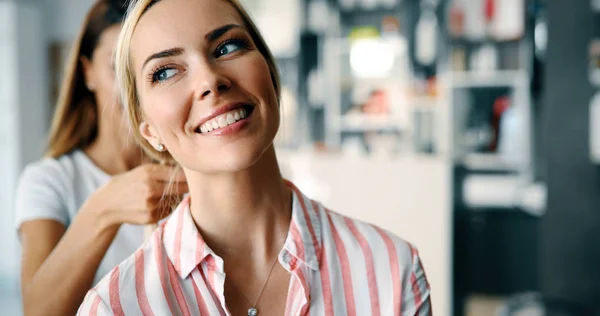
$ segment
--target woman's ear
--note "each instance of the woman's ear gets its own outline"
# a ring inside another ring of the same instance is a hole
[[[92,63],[87,57],[83,56],[79,58],[82,65],[82,69],[84,74],[85,83],[88,89],[89,90],[93,92],[95,91],[96,87],[95,79],[94,70]]]
[[[159,151],[163,151],[160,149],[165,147],[164,146],[160,140],[160,139],[152,126],[148,123],[144,121],[140,123],[139,130],[141,135],[151,146]]]

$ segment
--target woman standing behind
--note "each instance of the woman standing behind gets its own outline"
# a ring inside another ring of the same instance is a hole
[[[73,47],[52,124],[46,158],[28,166],[20,177],[16,199],[16,222],[22,246],[22,273],[21,277],[24,311],[26,315],[66,315],[75,313],[85,294],[101,277],[134,252],[143,242],[143,224],[154,223],[169,212],[162,201],[163,192],[173,173],[172,168],[153,164],[142,164],[144,159],[141,150],[129,137],[130,132],[124,123],[122,110],[117,101],[114,88],[114,70],[113,57],[117,39],[125,12],[125,0],[118,1],[100,0],[91,8]],[[172,191],[175,196],[188,190],[182,175],[175,175],[177,183]]]

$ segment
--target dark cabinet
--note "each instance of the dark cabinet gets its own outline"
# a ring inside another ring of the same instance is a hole
[[[528,214],[516,209],[472,209],[455,211],[454,261],[455,306],[457,310],[454,315],[462,315],[462,306],[466,297],[474,293],[488,295],[508,296],[512,294],[522,292],[539,291],[539,218]]]

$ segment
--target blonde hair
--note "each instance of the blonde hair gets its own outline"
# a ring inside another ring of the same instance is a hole
[[[100,0],[95,3],[87,14],[77,37],[74,42],[65,68],[65,72],[53,118],[45,156],[56,158],[78,148],[83,148],[89,145],[97,138],[97,107],[93,92],[86,87],[81,58],[83,57],[92,60],[95,49],[104,31],[110,27],[121,23],[125,15],[125,0]]]
[[[139,127],[143,120],[143,116],[136,88],[135,73],[131,64],[130,47],[132,37],[135,29],[139,21],[145,12],[152,6],[162,0],[132,0],[118,40],[116,55],[116,77],[122,103],[125,109],[133,135],[147,155],[156,160],[166,163],[176,165],[176,163],[168,151],[160,152],[156,151],[140,134]],[[258,29],[243,6],[236,0],[218,0],[228,2],[240,15],[257,49],[264,57],[268,65],[278,101],[279,103],[281,87],[279,75],[274,58],[271,53]]]

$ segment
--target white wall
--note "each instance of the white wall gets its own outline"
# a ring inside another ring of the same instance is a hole
[[[49,127],[51,105],[49,99],[49,43],[54,42],[69,43],[78,31],[81,22],[92,0],[24,0],[4,1],[0,0],[0,68],[2,72],[0,79],[0,304],[2,308],[1,315],[18,315],[22,313],[20,304],[19,275],[20,252],[17,235],[14,225],[14,198],[17,179],[24,166],[28,163],[39,159],[42,155]]]
[[[94,1],[92,0],[41,0],[45,14],[45,22],[46,38],[50,41],[68,43],[76,36],[87,12]]]
[[[28,2],[0,2],[0,68],[2,72],[0,79],[0,250],[2,254],[0,261],[0,288],[15,287],[18,278],[19,256],[17,236],[14,226],[13,199],[18,176],[25,164],[38,159],[42,153],[48,127],[48,79],[46,49],[42,11],[36,4]]]
[[[14,16],[15,5],[8,3],[0,3],[0,67],[5,75],[0,76],[0,184],[0,204],[4,210],[0,212],[0,252],[8,254],[0,260],[0,284],[6,282],[7,277],[2,275],[10,274],[9,270],[13,270],[14,263],[12,259],[15,255],[16,248],[14,244],[14,231],[11,227],[12,217],[12,198],[14,194],[14,183],[18,169],[18,154],[15,148],[16,139],[12,136],[17,128],[17,109],[15,105],[18,99],[18,88],[14,78],[19,71],[14,62],[17,52],[14,48],[16,40],[16,36]]]

